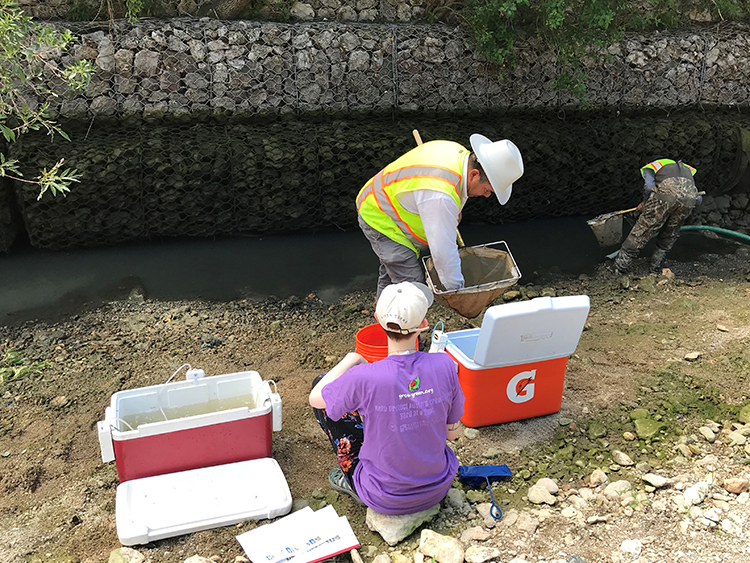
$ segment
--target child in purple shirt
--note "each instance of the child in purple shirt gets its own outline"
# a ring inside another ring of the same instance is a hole
[[[350,353],[326,375],[317,377],[309,399],[318,421],[334,447],[339,465],[329,473],[329,481],[334,489],[351,495],[355,500],[383,514],[408,514],[431,508],[445,497],[458,468],[458,460],[445,441],[458,437],[464,398],[458,382],[456,365],[446,353],[429,354],[415,351],[417,335],[428,328],[425,314],[432,301],[432,294],[424,284],[404,282],[385,287],[378,300],[375,316],[388,335],[388,358],[369,364],[359,354]]]

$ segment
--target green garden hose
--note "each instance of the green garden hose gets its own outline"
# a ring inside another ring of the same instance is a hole
[[[750,244],[750,236],[745,234],[723,228],[705,225],[689,225],[680,227],[680,231],[689,231],[706,230],[715,232],[722,235],[733,237],[746,244]],[[605,256],[609,259],[615,259],[619,252],[619,249],[614,252]]]
[[[712,231],[724,235],[734,237],[743,242],[750,245],[750,236],[734,231],[722,228],[712,226],[704,225],[690,225],[686,226],[682,226],[679,231],[704,230]]]

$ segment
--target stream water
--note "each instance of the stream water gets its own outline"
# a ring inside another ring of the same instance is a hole
[[[375,289],[377,261],[363,235],[356,231],[216,239],[177,239],[164,242],[62,251],[43,251],[21,246],[0,257],[0,325],[14,324],[28,320],[51,320],[107,301],[127,298],[133,289],[140,288],[147,298],[161,300],[193,299],[228,300],[240,298],[261,299],[272,295],[281,298],[306,295],[314,291],[325,302],[332,302],[348,291]],[[539,283],[559,275],[592,274],[605,255],[582,216],[494,225],[463,224],[460,229],[466,245],[470,246],[505,240],[522,274],[520,284]],[[732,252],[735,246],[722,240],[711,240],[694,231],[682,234],[668,259],[690,262],[700,253]]]

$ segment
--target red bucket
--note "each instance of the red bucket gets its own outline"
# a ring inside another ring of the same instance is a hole
[[[388,341],[386,333],[379,323],[374,323],[363,328],[358,331],[355,338],[356,343],[355,350],[370,363],[387,357],[388,353]],[[415,343],[415,349],[418,349],[418,339]]]

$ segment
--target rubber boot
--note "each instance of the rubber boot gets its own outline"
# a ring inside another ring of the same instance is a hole
[[[657,247],[654,251],[652,255],[650,265],[650,269],[651,273],[657,274],[661,273],[662,267],[663,262],[667,254],[668,250],[663,250]]]
[[[616,273],[621,275],[625,275],[629,270],[632,263],[637,254],[637,251],[632,251],[622,248],[621,248],[614,262],[614,268]]]

